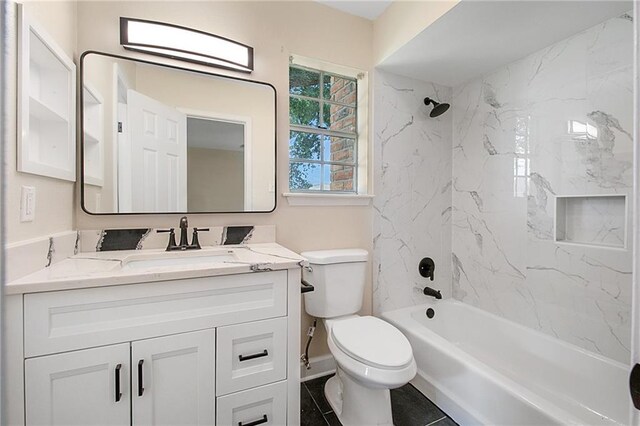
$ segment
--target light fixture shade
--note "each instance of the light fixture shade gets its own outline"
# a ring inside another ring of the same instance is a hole
[[[139,19],[120,17],[120,43],[125,49],[147,53],[210,66],[248,73],[253,72],[253,48],[223,37],[185,27],[159,22]]]

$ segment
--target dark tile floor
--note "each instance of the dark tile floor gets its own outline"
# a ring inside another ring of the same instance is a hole
[[[458,425],[433,403],[410,384],[408,384],[400,388],[391,391],[393,421],[395,426],[453,426]],[[329,425],[341,426],[340,422],[325,398],[324,393],[324,384],[333,374],[301,383],[301,426],[324,426]]]

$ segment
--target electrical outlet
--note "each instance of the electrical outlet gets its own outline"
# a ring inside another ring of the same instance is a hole
[[[22,186],[21,195],[21,222],[32,222],[35,218],[36,196],[36,188],[32,186]]]

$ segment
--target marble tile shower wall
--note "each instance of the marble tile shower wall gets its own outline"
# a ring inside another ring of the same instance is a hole
[[[378,313],[397,308],[423,303],[425,299],[421,289],[427,285],[440,289],[445,297],[451,297],[451,145],[452,115],[446,114],[436,119],[428,117],[429,111],[422,102],[425,97],[430,96],[442,102],[450,102],[451,89],[376,70],[374,96],[375,111],[374,124],[374,184],[377,192],[374,201],[374,252],[373,256],[374,276],[374,312]],[[422,257],[432,257],[436,264],[435,279],[432,283],[418,274],[418,263]]]
[[[453,136],[452,229],[453,296],[460,300],[625,363],[629,362],[631,293],[631,242],[626,240],[626,250],[554,242],[555,197],[566,195],[627,194],[627,212],[630,217],[632,181],[632,136],[633,122],[632,99],[633,55],[632,16],[626,14],[609,20],[453,90]],[[624,246],[626,237],[619,227],[606,227],[598,230],[604,242],[612,240]]]

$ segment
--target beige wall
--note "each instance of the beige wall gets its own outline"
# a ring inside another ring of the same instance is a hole
[[[194,211],[241,211],[244,206],[244,153],[239,151],[199,148],[188,148],[187,152],[188,172],[187,176],[188,198],[188,209]]]
[[[270,86],[250,84],[227,79],[213,78],[209,76],[180,72],[166,68],[158,67],[137,66],[137,91],[165,104],[187,113],[187,115],[196,114],[220,118],[227,116],[231,118],[247,119],[250,130],[250,139],[244,147],[251,150],[250,157],[252,162],[251,177],[252,211],[268,211],[274,208],[274,193],[269,191],[274,182],[274,148],[273,144],[274,132],[274,92]],[[203,210],[199,211],[212,211],[225,209]],[[240,197],[245,193],[243,187]]]
[[[374,21],[373,38],[374,65],[378,65],[387,57],[416,36],[457,4],[461,0],[440,0],[436,1],[395,1]]]
[[[193,226],[255,224],[273,224],[277,226],[278,242],[295,251],[329,248],[361,247],[372,250],[371,207],[290,207],[281,195],[286,189],[288,178],[288,66],[290,54],[297,54],[368,71],[372,69],[372,22],[312,2],[82,2],[78,4],[78,51],[96,50],[157,60],[149,56],[125,51],[119,46],[118,19],[121,15],[160,20],[216,33],[253,46],[255,50],[255,71],[249,78],[272,83],[278,90],[278,186],[277,196],[278,208],[272,214],[248,214],[190,215],[190,221]],[[165,227],[177,223],[179,217],[167,215],[96,217],[88,215],[76,208],[78,229],[90,229],[108,227],[151,226]],[[311,356],[327,353],[324,331],[321,327],[311,350]],[[370,312],[371,302],[370,273],[363,312]],[[301,327],[304,331],[311,320],[304,315]],[[333,31],[326,31],[329,22]]]
[[[9,102],[7,126],[10,143],[6,144],[6,237],[8,243],[24,240],[74,229],[74,186],[72,182],[17,172],[17,142],[16,115],[17,89],[17,7],[15,3],[10,6],[16,24],[8,30],[11,44],[15,46],[9,54],[9,62],[13,64],[8,73],[8,90],[6,94]],[[75,2],[27,2],[24,9],[45,30],[70,57],[74,57],[76,42],[76,20],[77,6]],[[21,188],[23,185],[36,187],[36,200],[35,221],[20,223]]]

